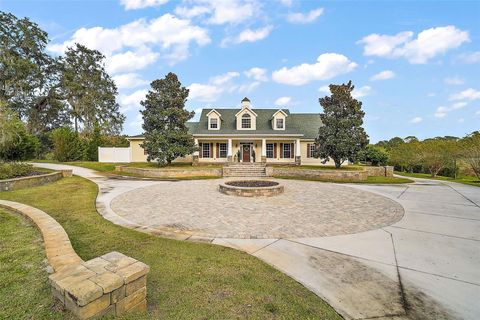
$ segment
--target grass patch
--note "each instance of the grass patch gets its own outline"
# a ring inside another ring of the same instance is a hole
[[[0,209],[0,305],[0,319],[64,319],[63,314],[54,312],[53,308],[54,302],[48,282],[48,275],[46,271],[45,256],[41,236],[38,230],[30,224],[28,220],[16,214]]]
[[[88,180],[75,176],[43,186],[10,192],[0,193],[0,198],[32,205],[48,213],[64,227],[76,251],[82,259],[87,260],[112,251],[118,251],[147,263],[151,268],[147,285],[149,314],[134,319],[232,319],[236,318],[265,319],[342,319],[337,313],[322,300],[297,282],[254,257],[242,252],[219,246],[160,238],[115,225],[101,217],[96,211],[94,204],[98,186]],[[38,318],[45,319],[58,317],[59,313],[51,314],[51,293],[46,288],[46,273],[42,269],[42,254],[36,251],[34,260],[28,254],[31,242],[39,244],[31,238],[19,236],[20,243],[15,242],[17,228],[0,223],[2,255],[9,255],[10,259],[2,260],[2,285],[14,279],[22,282],[12,290],[0,290],[0,302],[17,299],[13,296],[25,297],[32,295],[31,300],[22,298],[22,305],[9,309],[11,313],[7,318]],[[29,265],[38,269],[36,274],[16,274],[15,267]],[[25,248],[25,255],[13,253],[11,247]],[[24,316],[27,311],[34,316]],[[38,285],[41,289],[32,290]]]
[[[342,166],[338,169],[333,165],[311,165],[313,166],[305,165],[296,166],[292,165],[273,165],[274,168],[291,169],[313,170],[327,170],[348,171],[363,171],[365,167],[363,166],[350,165],[346,166]]]
[[[291,176],[274,176],[275,178],[284,179],[297,180],[314,181],[321,182],[342,183],[346,183],[369,184],[396,184],[411,183],[415,181],[405,178],[390,177],[376,176],[370,176],[365,180],[361,181],[355,180],[339,180],[325,179],[313,177]]]
[[[429,174],[419,173],[412,173],[395,171],[395,175],[396,174],[408,177],[420,178],[437,180],[454,182],[475,186],[480,187],[480,180],[473,176],[460,176],[456,179],[450,177],[438,176],[434,178]]]

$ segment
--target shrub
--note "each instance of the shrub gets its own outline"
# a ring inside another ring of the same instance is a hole
[[[17,114],[10,110],[0,106],[0,160],[28,160],[34,158],[38,152],[40,144],[39,140],[34,136],[28,133],[24,124],[18,117]]]
[[[388,160],[389,156],[388,152],[382,147],[372,145],[368,145],[365,150],[360,151],[358,156],[359,160],[363,160],[367,162],[370,162],[372,166],[386,165]]]
[[[0,162],[0,180],[5,179],[9,179],[18,177],[27,176],[34,172],[35,172],[34,168],[32,165],[24,163],[14,162]]]
[[[83,141],[76,132],[72,131],[72,129],[63,127],[65,128],[59,128],[52,131],[51,136],[53,144],[53,154],[55,159],[61,162],[84,160],[86,153],[86,147]]]

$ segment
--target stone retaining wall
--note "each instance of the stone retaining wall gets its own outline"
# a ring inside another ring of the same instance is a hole
[[[393,166],[380,166],[376,167],[365,167],[368,176],[378,176],[393,177]]]
[[[24,177],[2,180],[0,180],[0,191],[10,191],[32,187],[38,186],[57,181],[63,177],[72,176],[72,170],[62,170],[62,171],[33,176]]]
[[[62,305],[80,319],[98,318],[104,316],[118,316],[129,312],[146,311],[146,278],[150,268],[141,262],[117,252],[112,252],[85,262],[75,252],[64,229],[51,217],[39,209],[15,202],[0,200],[0,207],[17,212],[31,219],[42,233],[48,262],[54,272],[49,277],[53,295]]]
[[[273,173],[272,173],[274,177],[296,177],[313,178],[328,181],[362,181],[367,179],[367,171],[347,171],[327,170],[305,169],[285,168],[281,168],[273,167]]]
[[[287,168],[283,167],[267,167],[267,176],[288,177],[296,177],[313,178],[328,181],[364,181],[370,176],[378,176],[393,177],[393,167],[389,166],[381,167],[365,167],[364,170],[352,171],[332,170],[302,169],[296,168],[292,166]]]
[[[116,166],[114,171],[136,174],[142,176],[148,177],[165,178],[169,179],[195,177],[222,177],[222,168],[201,168],[201,166],[198,166],[194,169],[155,169],[139,168],[124,166]]]

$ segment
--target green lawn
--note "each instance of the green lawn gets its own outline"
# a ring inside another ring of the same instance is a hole
[[[429,174],[401,172],[395,171],[395,174],[402,175],[402,176],[420,178],[439,180],[446,181],[454,182],[475,186],[480,187],[480,180],[473,176],[461,176],[456,179],[454,179],[450,177],[438,176],[434,178]]]
[[[237,318],[264,319],[342,319],[339,315],[323,301],[297,282],[257,259],[245,253],[231,249],[214,245],[166,239],[145,234],[115,225],[104,219],[96,211],[94,205],[98,187],[88,180],[74,176],[40,187],[0,193],[0,198],[28,204],[44,210],[57,220],[66,230],[76,251],[82,259],[87,260],[115,250],[147,263],[151,268],[147,285],[149,314],[142,319],[233,319]],[[61,318],[58,313],[52,313],[52,299],[46,283],[47,276],[42,262],[43,254],[37,233],[29,226],[27,234],[20,220],[14,216],[2,214],[10,223],[0,223],[1,271],[0,302],[3,308],[0,318],[13,319],[42,319]]]
[[[285,179],[298,180],[315,181],[322,182],[345,183],[373,184],[397,184],[410,183],[414,182],[413,180],[406,178],[389,177],[377,176],[371,177],[367,177],[367,179],[363,181],[350,180],[338,181],[334,181],[326,179],[311,177],[305,177],[297,176],[293,177],[285,176],[273,176],[276,178]]]
[[[40,233],[28,220],[16,214],[0,209],[0,319],[63,319],[70,316],[58,312],[54,312],[53,301],[46,271],[45,254]]]

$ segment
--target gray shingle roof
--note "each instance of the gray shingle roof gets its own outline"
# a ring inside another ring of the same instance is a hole
[[[221,125],[220,130],[208,130],[208,119],[206,115],[213,109],[203,109],[199,121],[196,126],[192,131],[193,134],[210,134],[214,135],[237,134],[272,134],[276,135],[295,134],[301,134],[305,138],[316,138],[321,122],[319,114],[312,113],[310,114],[298,114],[292,113],[287,109],[282,109],[287,115],[285,123],[285,130],[273,130],[271,120],[273,115],[279,109],[251,109],[257,114],[256,123],[256,130],[236,130],[236,119],[235,115],[242,109],[221,109],[215,108],[215,110],[221,114]]]
[[[256,123],[256,130],[236,130],[236,119],[235,115],[242,109],[227,109],[213,108],[221,114],[221,125],[220,130],[208,130],[208,123],[207,114],[213,109],[203,109],[200,118],[199,122],[187,122],[187,126],[192,134],[224,135],[235,134],[249,134],[290,135],[294,134],[298,135],[302,135],[302,138],[313,139],[317,137],[319,128],[322,124],[319,113],[292,113],[287,109],[282,109],[287,115],[285,123],[285,130],[273,130],[271,122],[272,115],[279,109],[251,109],[257,114]],[[140,138],[144,135],[130,136],[130,138]]]

